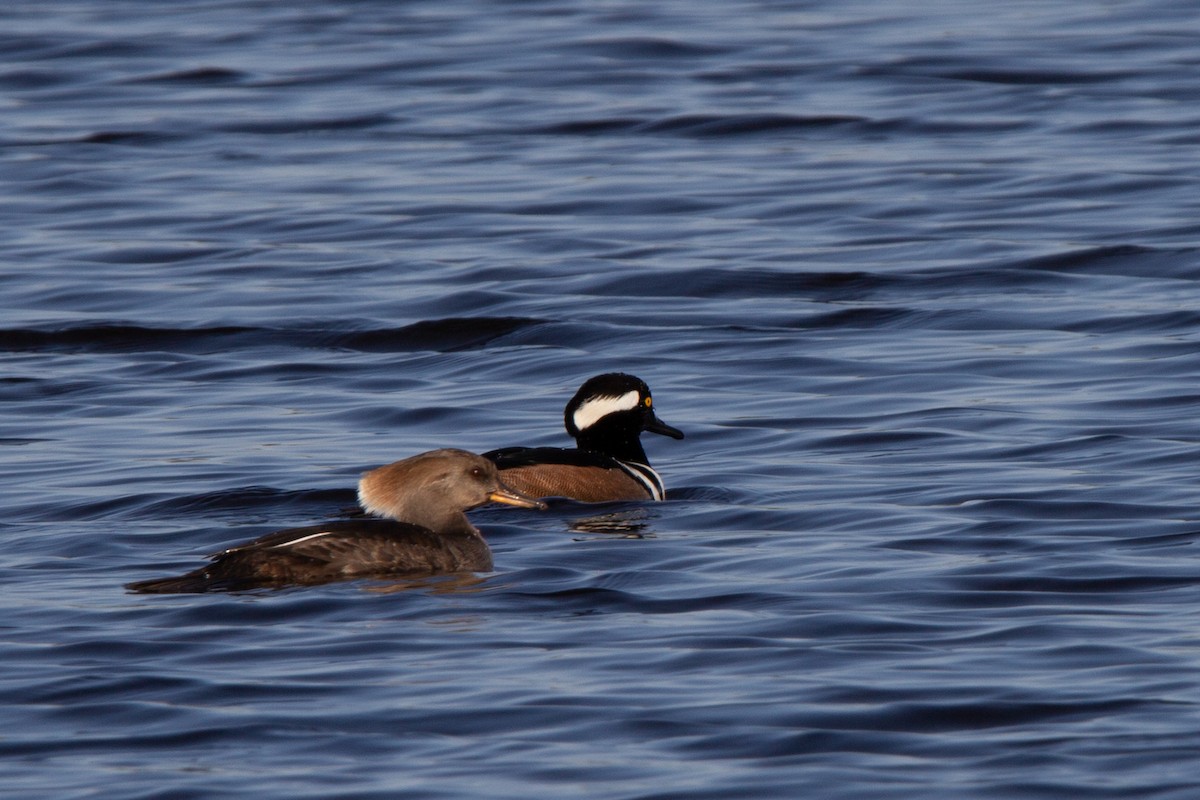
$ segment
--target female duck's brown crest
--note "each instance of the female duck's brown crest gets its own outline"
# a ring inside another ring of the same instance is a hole
[[[504,485],[494,464],[478,455],[457,449],[442,449],[428,452],[369,471],[361,479],[358,490],[359,503],[368,513],[417,524],[434,531],[460,527],[463,511],[491,502],[496,502],[531,508],[545,508],[544,503],[521,494]]]

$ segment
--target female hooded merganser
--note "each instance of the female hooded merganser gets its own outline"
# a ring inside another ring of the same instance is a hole
[[[484,457],[496,462],[504,482],[526,495],[538,497],[560,496],[587,502],[664,499],[665,491],[661,477],[650,466],[640,440],[641,431],[647,431],[679,439],[685,438],[682,432],[658,419],[654,411],[650,390],[645,382],[634,376],[620,373],[608,373],[589,378],[566,405],[564,415],[566,429],[579,446],[573,449],[546,447],[508,447],[484,453]]]
[[[358,486],[359,502],[368,513],[390,518],[339,521],[324,525],[279,531],[214,555],[211,564],[179,577],[151,580],[127,584],[129,590],[146,593],[232,591],[300,584],[317,584],[364,577],[410,576],[492,570],[492,558],[488,545],[463,512],[491,501],[529,508],[546,508],[544,503],[515,491],[502,483],[493,462],[463,450],[443,449],[425,453],[366,472]]]

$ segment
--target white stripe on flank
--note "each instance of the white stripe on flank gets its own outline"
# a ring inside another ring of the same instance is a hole
[[[644,486],[654,501],[663,501],[665,497],[665,489],[660,475],[648,465],[637,462],[617,462],[626,473]]]
[[[322,537],[331,535],[330,531],[324,531],[304,536],[274,545],[271,545],[272,549],[277,548],[281,548],[294,546],[306,541]]]
[[[572,418],[577,430],[583,431],[607,415],[617,412],[631,410],[637,408],[640,402],[640,394],[636,389],[619,396],[603,396],[591,398],[582,404],[574,413]]]

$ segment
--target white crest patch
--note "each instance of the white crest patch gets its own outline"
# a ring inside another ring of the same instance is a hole
[[[618,396],[602,396],[590,398],[575,411],[572,417],[576,429],[583,431],[607,415],[618,412],[631,410],[637,408],[640,402],[640,393],[635,390]]]

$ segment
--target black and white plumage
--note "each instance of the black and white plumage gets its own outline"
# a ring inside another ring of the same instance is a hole
[[[631,500],[663,500],[665,495],[662,479],[650,465],[640,440],[641,432],[647,431],[677,439],[685,437],[682,432],[657,418],[649,388],[640,378],[622,373],[607,373],[588,379],[565,406],[564,419],[566,430],[576,440],[577,448],[531,447],[508,447],[484,453],[484,457],[495,462],[504,481],[517,490],[534,497],[560,496],[587,502]]]
[[[278,531],[214,555],[210,564],[179,577],[142,581],[126,585],[131,591],[146,593],[185,593],[318,584],[353,578],[411,576],[492,570],[491,552],[479,531],[469,521],[463,511],[491,502],[543,509],[545,505],[504,485],[493,462],[466,451],[446,449],[427,452],[365,473],[359,484],[359,501],[366,512],[389,518],[336,521],[328,524]]]

